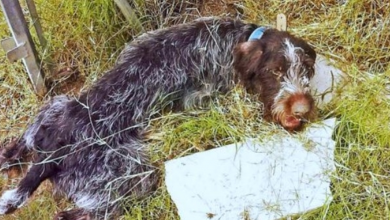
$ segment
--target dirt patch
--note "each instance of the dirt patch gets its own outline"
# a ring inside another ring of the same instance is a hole
[[[242,8],[239,6],[243,4],[239,2],[241,1],[233,0],[227,0],[223,1],[219,0],[213,0],[209,1],[205,1],[202,8],[201,15],[204,16],[221,16],[238,17],[242,17],[243,13],[244,13]]]

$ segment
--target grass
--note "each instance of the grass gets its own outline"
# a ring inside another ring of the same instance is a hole
[[[340,122],[334,135],[337,145],[335,156],[337,168],[332,178],[333,201],[330,205],[293,217],[303,219],[390,219],[390,194],[390,149],[390,103],[389,99],[390,61],[390,2],[375,0],[354,0],[346,1],[326,0],[300,1],[279,1],[229,0],[219,3],[205,3],[203,7],[196,7],[195,1],[161,1],[135,0],[132,5],[146,30],[162,27],[192,19],[200,15],[217,15],[240,16],[251,22],[274,25],[277,13],[285,13],[288,18],[288,29],[293,33],[306,39],[320,53],[336,61],[336,65],[346,73],[348,79],[338,91],[337,98],[321,111],[321,117],[336,116]],[[37,46],[46,65],[50,60],[55,65],[49,76],[53,84],[49,95],[64,93],[75,96],[83,88],[88,86],[112,66],[125,43],[140,33],[130,25],[115,6],[113,1],[35,0],[48,44],[46,48]],[[261,120],[261,105],[239,88],[236,90],[216,100],[209,110],[204,110],[164,115],[151,122],[150,141],[152,161],[162,168],[163,161],[241,140],[245,137],[262,137],[285,131]],[[47,97],[36,97],[21,63],[10,63],[5,60],[4,52],[0,50],[0,141],[20,134]],[[151,196],[141,201],[129,201],[131,208],[122,219],[178,219],[175,206],[170,199],[162,179],[161,187]],[[3,219],[51,219],[54,212],[71,207],[66,201],[53,199],[49,183],[38,190],[29,203],[12,216],[8,216]],[[9,33],[4,19],[0,14],[0,39],[5,38]],[[5,178],[0,178],[1,189],[7,188],[11,183]],[[44,65],[47,73],[51,67]]]

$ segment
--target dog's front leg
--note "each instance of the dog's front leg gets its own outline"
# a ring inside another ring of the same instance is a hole
[[[25,177],[19,182],[18,186],[14,189],[8,190],[4,192],[0,199],[0,215],[12,213],[14,211],[18,208],[22,206],[33,193],[37,189],[41,182],[48,178],[52,175],[56,168],[55,163],[51,162],[38,162],[33,165],[27,173]]]

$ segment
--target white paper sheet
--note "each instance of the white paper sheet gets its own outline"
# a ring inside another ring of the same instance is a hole
[[[246,143],[229,145],[165,162],[166,175],[165,180],[169,192],[178,209],[181,220],[208,220],[212,219],[231,220],[244,219],[244,215],[254,220],[276,219],[291,214],[304,212],[324,205],[332,200],[329,175],[334,169],[333,155],[335,144],[331,137],[336,123],[336,119],[329,119],[320,124],[314,124],[302,134],[272,137],[268,140],[263,140],[261,144],[249,139]]]
[[[336,94],[336,89],[339,84],[345,79],[346,75],[339,69],[334,66],[334,62],[328,59],[321,55],[317,55],[315,66],[315,70],[316,72],[314,76],[311,80],[311,85],[312,91],[315,96],[317,100],[317,107],[322,108],[328,104]]]

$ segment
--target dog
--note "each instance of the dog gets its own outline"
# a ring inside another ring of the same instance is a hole
[[[263,103],[264,119],[279,124],[289,131],[299,131],[307,122],[315,120],[316,114],[315,102],[310,90],[310,79],[314,76],[315,50],[302,39],[285,32],[229,18],[203,18],[195,21],[149,32],[140,36],[125,47],[113,68],[107,72],[95,83],[78,97],[56,96],[41,108],[32,124],[29,125],[23,135],[11,147],[3,149],[0,158],[0,165],[8,164],[23,159],[25,155],[34,152],[33,164],[15,189],[5,191],[0,199],[0,214],[9,214],[25,204],[28,199],[43,181],[47,179],[53,184],[55,192],[63,195],[70,199],[78,208],[57,213],[53,219],[111,219],[121,214],[123,198],[132,197],[141,198],[154,190],[158,177],[155,167],[149,162],[145,140],[145,130],[150,119],[165,110],[178,111],[196,106],[213,96],[227,92],[237,85],[241,85],[250,93],[258,95],[259,101]]]

